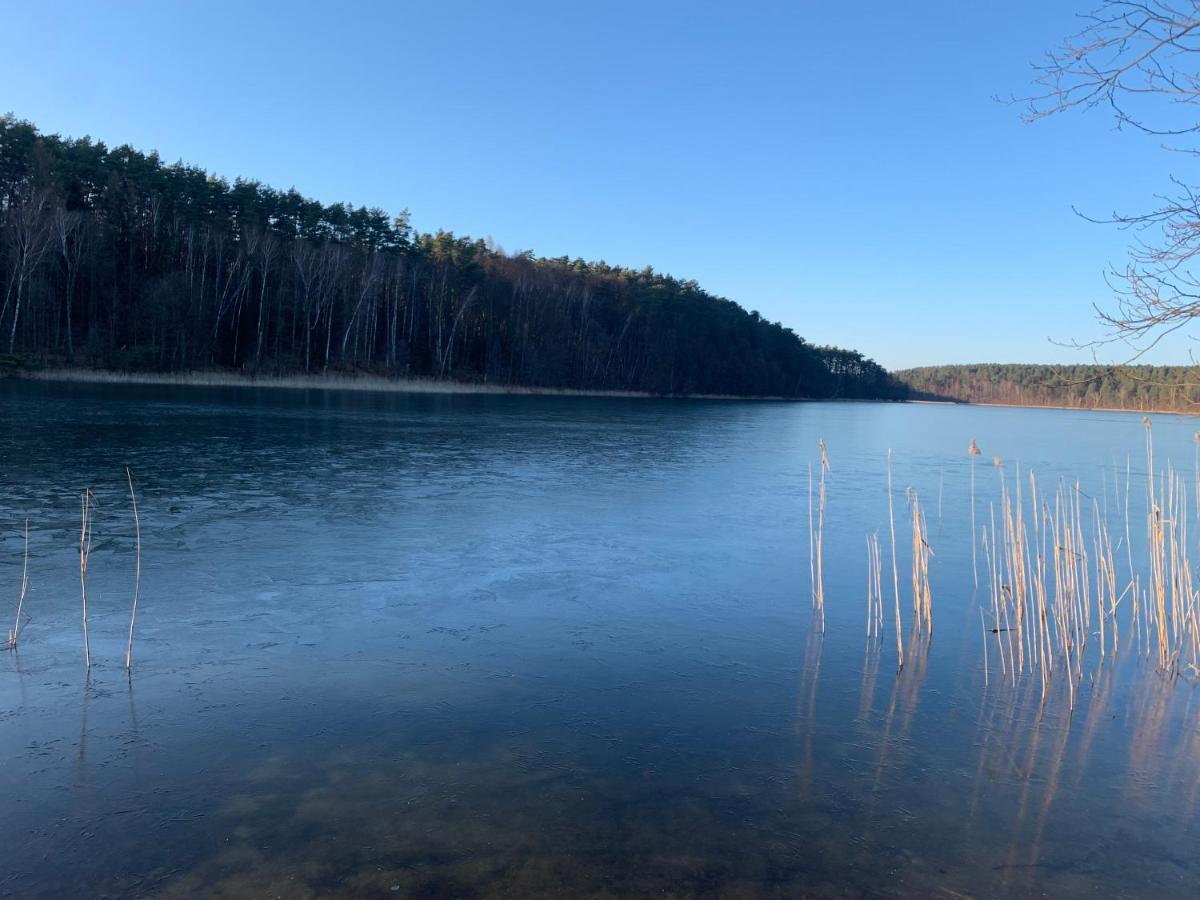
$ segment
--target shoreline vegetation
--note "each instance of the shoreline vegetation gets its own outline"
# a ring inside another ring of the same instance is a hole
[[[790,328],[703,289],[695,280],[578,257],[543,257],[443,231],[422,234],[410,225],[408,212],[312,200],[294,188],[279,190],[250,179],[227,180],[192,164],[164,162],[156,153],[48,133],[11,116],[0,116],[0,353],[11,359],[86,369],[163,374],[215,371],[343,376],[366,372],[388,379],[510,385],[542,391],[627,392],[657,396],[725,396],[812,399],[900,399],[904,390],[882,366],[857,351],[810,343]]]
[[[964,403],[983,406],[1006,406],[1116,412],[1200,414],[1200,366],[1113,365],[964,364],[913,368],[894,372],[894,377],[907,389],[909,401]]]

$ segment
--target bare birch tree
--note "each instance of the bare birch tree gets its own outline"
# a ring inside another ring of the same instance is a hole
[[[27,184],[17,195],[16,201],[8,211],[6,237],[12,251],[12,283],[15,295],[8,347],[8,353],[13,353],[22,307],[31,281],[51,243],[53,235],[49,211],[49,194],[46,189]],[[6,296],[4,305],[0,312],[0,323],[9,309],[9,297]]]
[[[65,314],[66,346],[69,360],[74,358],[72,307],[74,301],[75,287],[80,262],[86,247],[87,232],[82,214],[75,211],[68,211],[60,206],[55,209],[52,219],[53,235],[57,250],[62,260],[65,272],[63,303]]]

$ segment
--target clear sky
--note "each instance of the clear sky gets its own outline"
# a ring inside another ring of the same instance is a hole
[[[1024,125],[1015,109],[991,99],[1028,89],[1031,60],[1080,26],[1075,16],[1097,0],[874,2],[478,2],[77,2],[0,0],[0,107],[47,131],[129,144],[226,175],[251,177],[321,199],[410,211],[416,228],[490,237],[507,249],[583,257],[673,273],[789,325],[810,341],[856,347],[889,367],[970,361],[1090,361],[1091,355],[1049,343],[1097,335],[1091,304],[1108,302],[1103,270],[1123,261],[1128,235],[1082,221],[1073,212],[1139,211],[1192,159],[1161,152],[1154,140],[1117,131],[1101,111]],[[1153,362],[1185,362],[1192,342],[1180,339],[1154,354]]]

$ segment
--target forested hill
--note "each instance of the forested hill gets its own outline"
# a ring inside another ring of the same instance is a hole
[[[26,363],[156,371],[225,369],[267,374],[346,372],[583,389],[802,397],[894,397],[900,388],[884,369],[856,352],[810,345],[790,330],[687,282],[646,269],[637,271],[578,259],[510,255],[482,240],[412,231],[405,212],[393,218],[379,209],[320,204],[293,190],[279,191],[252,180],[225,181],[189,164],[164,164],[156,154],[42,133],[11,116],[0,119],[0,273],[4,294],[0,320],[0,350],[10,367]]]
[[[933,399],[1002,404],[1195,412],[1200,408],[1200,366],[1146,366],[980,364],[925,367],[900,371],[894,374],[911,390],[914,399]]]

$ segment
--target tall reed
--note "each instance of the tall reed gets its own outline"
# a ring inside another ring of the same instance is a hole
[[[809,556],[810,570],[810,594],[813,606],[817,607],[816,549],[815,525],[813,499],[813,476],[811,463],[807,465],[808,507]]]
[[[903,669],[904,661],[903,647],[901,635],[899,588],[897,556],[896,551],[892,471],[892,451],[889,447],[887,458],[887,480],[889,523],[891,543],[891,557],[893,580],[893,591],[895,610],[895,627],[898,662],[898,671]]]
[[[86,488],[83,493],[81,502],[82,512],[79,551],[82,612],[82,628],[86,668],[90,671],[91,659],[88,613],[87,576],[88,563],[91,551],[93,495],[90,488]]]
[[[23,562],[17,609],[14,626],[9,632],[5,649],[16,650],[22,625],[23,608],[29,585],[28,568],[29,544],[29,522],[26,518],[24,530],[24,547]]]
[[[820,611],[820,618],[822,633],[824,630],[824,603],[823,566],[823,533],[825,517],[826,499],[826,478],[830,471],[826,447],[824,440],[820,438],[818,445],[820,456],[820,474],[818,490],[818,514],[815,541],[815,569],[813,594],[815,607]]]
[[[880,638],[883,622],[883,594],[881,576],[882,572],[881,551],[877,532],[866,535],[868,564],[867,573],[867,638]]]
[[[132,505],[135,528],[136,554],[135,587],[134,591],[125,663],[127,671],[131,671],[131,662],[135,623],[137,614],[140,590],[141,558],[140,523],[136,497],[130,469],[127,465],[126,471]]]
[[[977,538],[976,523],[975,478],[975,460],[982,452],[973,438],[968,449],[968,454],[970,461],[970,481],[971,495],[970,499],[971,531],[972,563],[975,586],[978,590],[978,572],[976,550],[976,542]]]

